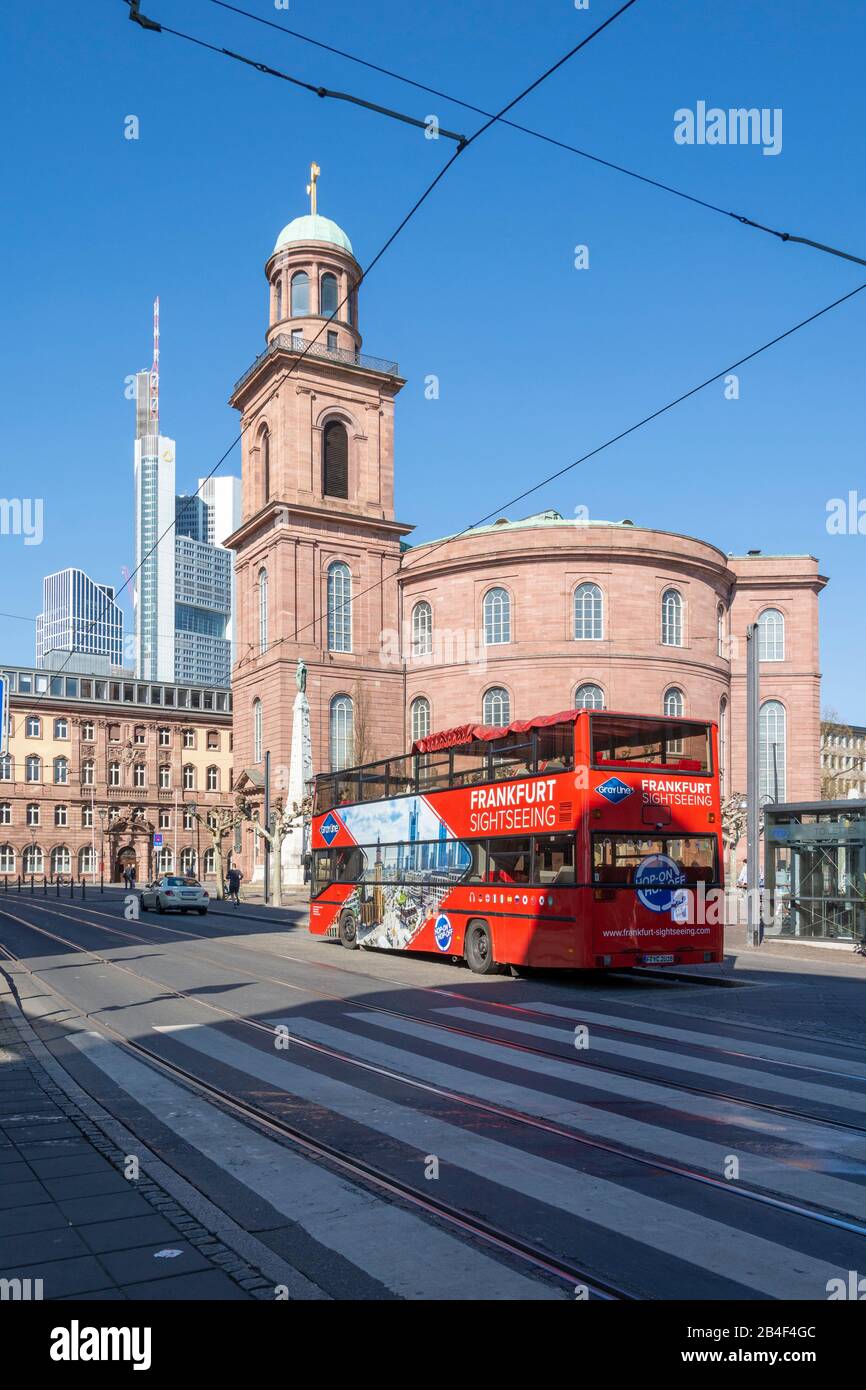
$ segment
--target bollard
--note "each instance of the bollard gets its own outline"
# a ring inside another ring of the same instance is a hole
[[[74,898],[74,878],[71,874],[70,879],[70,898]]]
[[[100,874],[100,893],[104,893],[104,879],[102,871]]]
[[[56,897],[60,897],[60,880],[59,875],[55,881]]]
[[[45,876],[43,876],[43,896],[47,896],[47,880]]]
[[[31,895],[33,895],[35,890],[34,885],[35,876],[31,873],[30,879]]]
[[[18,893],[20,894],[22,890],[22,878],[19,873],[17,880],[18,886]]]
[[[81,895],[83,901],[86,896],[86,882],[82,875],[81,882]]]

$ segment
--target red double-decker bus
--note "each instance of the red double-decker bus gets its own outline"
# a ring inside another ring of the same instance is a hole
[[[316,778],[312,836],[311,933],[362,946],[463,957],[478,974],[503,966],[588,969],[717,962],[723,958],[721,891],[722,867],[717,725],[694,720],[575,710],[511,723],[506,729],[467,724],[418,740],[409,754]]]

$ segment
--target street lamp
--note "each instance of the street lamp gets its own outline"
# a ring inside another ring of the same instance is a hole
[[[195,824],[196,840],[196,849],[195,872],[195,877],[201,877],[199,867],[200,845],[200,831],[199,822],[197,818],[197,801],[191,801],[189,807]]]
[[[101,832],[100,855],[100,885],[102,890],[104,878],[104,841],[105,829],[106,809],[100,806],[98,813],[100,820]]]

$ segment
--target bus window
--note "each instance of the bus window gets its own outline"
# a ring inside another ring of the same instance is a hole
[[[570,770],[574,764],[574,723],[544,726],[537,730],[537,770],[539,774],[552,773]]]
[[[487,745],[474,745],[471,750],[461,749],[453,751],[453,786],[470,785],[478,784],[487,780],[489,750]]]
[[[492,744],[492,776],[494,780],[500,780],[531,776],[533,771],[532,742],[515,743],[502,741]]]
[[[315,850],[313,854],[312,890],[314,897],[326,889],[331,880],[331,852],[327,850]]]
[[[530,882],[531,846],[531,837],[502,838],[489,841],[489,861],[486,881],[492,883],[521,884]]]
[[[362,876],[364,868],[364,854],[359,848],[355,847],[338,848],[335,852],[335,860],[333,868],[333,879],[337,882],[357,882]]]
[[[717,881],[716,866],[716,837],[712,835],[678,836],[646,838],[628,834],[598,834],[593,837],[593,882],[601,884],[630,885],[634,883],[636,871],[642,862],[650,856],[664,856],[676,865],[681,885],[695,885],[702,881],[708,885]]]
[[[534,857],[533,882],[545,885],[573,885],[575,880],[574,871],[574,835],[535,836],[534,843]]]
[[[468,850],[471,856],[471,861],[464,875],[463,881],[469,883],[481,883],[489,881],[488,876],[488,864],[487,841],[476,841],[472,842],[464,842],[463,849]]]
[[[449,758],[447,754],[443,757],[430,754],[419,755],[418,762],[418,792],[430,791],[440,787],[445,789],[449,784]]]
[[[595,713],[591,718],[592,765],[600,769],[610,765],[633,767],[663,767],[672,771],[706,773],[710,771],[710,730],[706,724],[683,720],[658,720]]]

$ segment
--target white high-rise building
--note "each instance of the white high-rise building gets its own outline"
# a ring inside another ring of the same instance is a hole
[[[152,387],[154,372],[142,371],[136,374],[136,429],[134,471],[135,503],[135,572],[133,590],[135,637],[135,671],[139,680],[175,681],[175,441],[159,433],[158,398]]]
[[[66,659],[69,654],[85,657],[95,671],[101,664],[106,670],[111,666],[121,667],[123,657],[123,612],[114,597],[114,588],[94,581],[80,569],[68,568],[43,578],[43,612],[37,616],[36,637],[36,662],[38,666],[53,665],[52,654],[56,654],[68,666]],[[78,669],[79,662],[74,662],[69,669]]]
[[[135,576],[133,590],[136,677],[143,680],[229,686],[232,665],[233,553],[220,544],[240,523],[240,479],[229,477],[208,480],[200,497],[176,495],[175,441],[159,433],[158,386],[154,372],[143,371],[136,374],[135,507]]]

